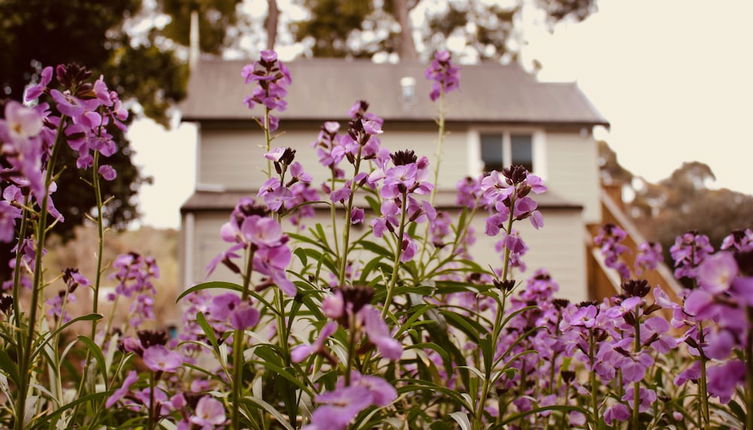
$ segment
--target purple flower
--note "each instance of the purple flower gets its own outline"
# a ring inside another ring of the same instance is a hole
[[[356,207],[352,209],[351,214],[351,223],[355,225],[363,223],[363,222],[365,218],[365,213],[364,209]]]
[[[603,225],[599,233],[594,239],[594,245],[598,246],[603,257],[606,266],[615,269],[623,280],[630,278],[630,271],[627,265],[621,259],[621,255],[629,250],[622,242],[627,236],[626,232],[616,225],[610,223]]]
[[[728,290],[733,281],[738,274],[738,266],[732,254],[728,252],[719,252],[708,257],[698,266],[697,276],[700,286],[713,294],[717,294]]]
[[[291,358],[293,362],[298,363],[302,361],[313,354],[323,351],[324,345],[328,337],[329,337],[337,330],[337,323],[333,321],[329,321],[322,329],[319,335],[313,344],[307,345],[305,344],[296,346],[291,352]]]
[[[170,350],[162,345],[154,345],[144,350],[143,357],[144,364],[151,370],[155,372],[161,372],[172,373],[182,366],[184,361],[183,357],[178,353]]]
[[[112,166],[104,164],[99,167],[98,173],[107,181],[111,181],[115,179],[117,174],[115,170]]]
[[[441,94],[445,94],[459,87],[459,68],[455,66],[451,63],[451,54],[447,51],[437,51],[430,65],[425,71],[426,78],[432,81],[432,90],[429,97],[433,101],[437,100]]]
[[[617,403],[606,410],[604,415],[604,419],[607,424],[611,426],[615,421],[627,421],[631,416],[629,408],[623,404]]]
[[[687,278],[695,279],[697,275],[697,268],[710,253],[714,252],[708,237],[695,231],[690,231],[676,238],[674,245],[670,249],[670,253],[675,263],[675,270],[674,274],[676,278],[689,277]]]
[[[9,243],[15,238],[15,220],[21,217],[21,210],[6,201],[0,201],[0,242]]]
[[[652,404],[657,400],[657,396],[655,391],[642,387],[640,387],[639,392],[639,412],[648,412],[650,409]],[[626,390],[622,400],[626,402],[630,402],[631,406],[634,399],[634,385],[630,385]]]
[[[382,318],[379,311],[371,305],[366,305],[359,313],[363,319],[365,330],[369,338],[370,342],[377,346],[377,348],[383,357],[392,360],[396,360],[400,358],[402,354],[402,345],[393,338],[389,331],[388,327]]]
[[[662,260],[662,249],[661,244],[654,242],[644,242],[638,246],[638,253],[635,261],[636,271],[636,275],[640,275],[645,271],[654,270]]]
[[[717,396],[722,403],[728,403],[734,393],[737,386],[743,382],[745,375],[745,363],[739,360],[731,360],[730,362],[715,366],[710,366],[707,371],[708,379],[708,390],[711,395]]]
[[[333,293],[334,294],[328,296],[323,299],[322,304],[322,310],[325,316],[332,319],[339,319],[344,315],[345,311],[345,306],[343,297],[341,292],[338,290]]]
[[[325,405],[318,407],[312,414],[311,423],[303,429],[306,430],[342,430],[346,428],[349,422],[355,418],[359,412],[367,407],[371,404],[371,396],[369,390],[365,387],[357,385],[343,388],[317,396],[316,401]]]
[[[260,312],[245,301],[244,303],[239,304],[241,305],[230,314],[230,325],[237,330],[244,330],[254,326],[257,324],[260,318]]]
[[[33,109],[26,107],[15,101],[9,101],[5,107],[5,115],[4,128],[12,140],[18,142],[25,141],[38,135],[42,130],[43,124],[42,117]]]
[[[724,238],[721,246],[720,247],[721,250],[727,250],[744,252],[753,250],[753,230],[749,229],[742,230],[736,230]]]
[[[37,99],[44,92],[51,81],[53,72],[53,68],[49,66],[43,69],[40,76],[40,82],[33,86],[27,88],[24,99],[27,102]]]
[[[198,402],[194,414],[190,417],[189,421],[194,424],[202,427],[202,429],[212,429],[216,426],[220,426],[226,421],[225,408],[221,402],[210,396],[203,396]]]
[[[105,407],[110,408],[121,399],[129,392],[131,386],[139,379],[138,375],[136,371],[130,371],[124,380],[122,385],[106,400]]]
[[[245,83],[256,83],[251,95],[245,98],[244,102],[250,110],[257,104],[264,105],[267,110],[285,111],[287,104],[284,99],[287,94],[287,88],[292,82],[289,70],[283,63],[279,61],[275,52],[271,50],[266,50],[261,52],[261,59],[254,63],[244,66],[241,73]],[[278,118],[270,115],[270,123],[264,125],[271,131],[276,130],[279,122]]]

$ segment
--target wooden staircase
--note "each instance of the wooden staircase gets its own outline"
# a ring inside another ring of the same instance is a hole
[[[589,290],[589,295],[592,300],[600,300],[620,292],[620,278],[616,271],[606,266],[598,248],[594,246],[593,241],[602,226],[598,224],[590,224],[586,227],[585,236],[587,247],[587,279]],[[617,225],[628,234],[622,243],[630,249],[622,255],[623,261],[633,268],[637,254],[638,246],[646,241],[630,219],[625,213],[621,198],[619,186],[602,186],[601,198],[602,224],[611,223]],[[645,272],[640,276],[647,280],[654,287],[660,287],[674,302],[681,303],[678,296],[681,286],[675,279],[671,270],[662,261],[655,270]]]

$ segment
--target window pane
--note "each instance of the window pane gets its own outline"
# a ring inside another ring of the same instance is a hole
[[[503,147],[501,134],[481,134],[481,156],[483,164],[483,172],[489,172],[495,170],[501,172],[504,166]]]
[[[533,158],[532,139],[532,135],[526,134],[518,134],[520,135],[513,134],[511,137],[511,144],[512,164],[519,164],[524,166],[529,172],[533,172]]]

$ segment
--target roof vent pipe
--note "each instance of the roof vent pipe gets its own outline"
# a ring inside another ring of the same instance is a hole
[[[402,97],[404,102],[410,102],[414,99],[415,91],[416,79],[407,75],[406,77],[401,78],[400,82],[401,90]]]

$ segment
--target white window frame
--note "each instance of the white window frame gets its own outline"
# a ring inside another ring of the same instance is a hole
[[[481,158],[481,134],[502,134],[502,142],[503,158],[505,161],[505,167],[509,167],[512,161],[511,135],[516,134],[530,134],[532,138],[533,173],[545,180],[547,175],[546,144],[546,135],[544,130],[540,128],[530,127],[506,127],[482,126],[469,129],[468,136],[468,156],[469,176],[476,177],[483,172],[483,162]]]

